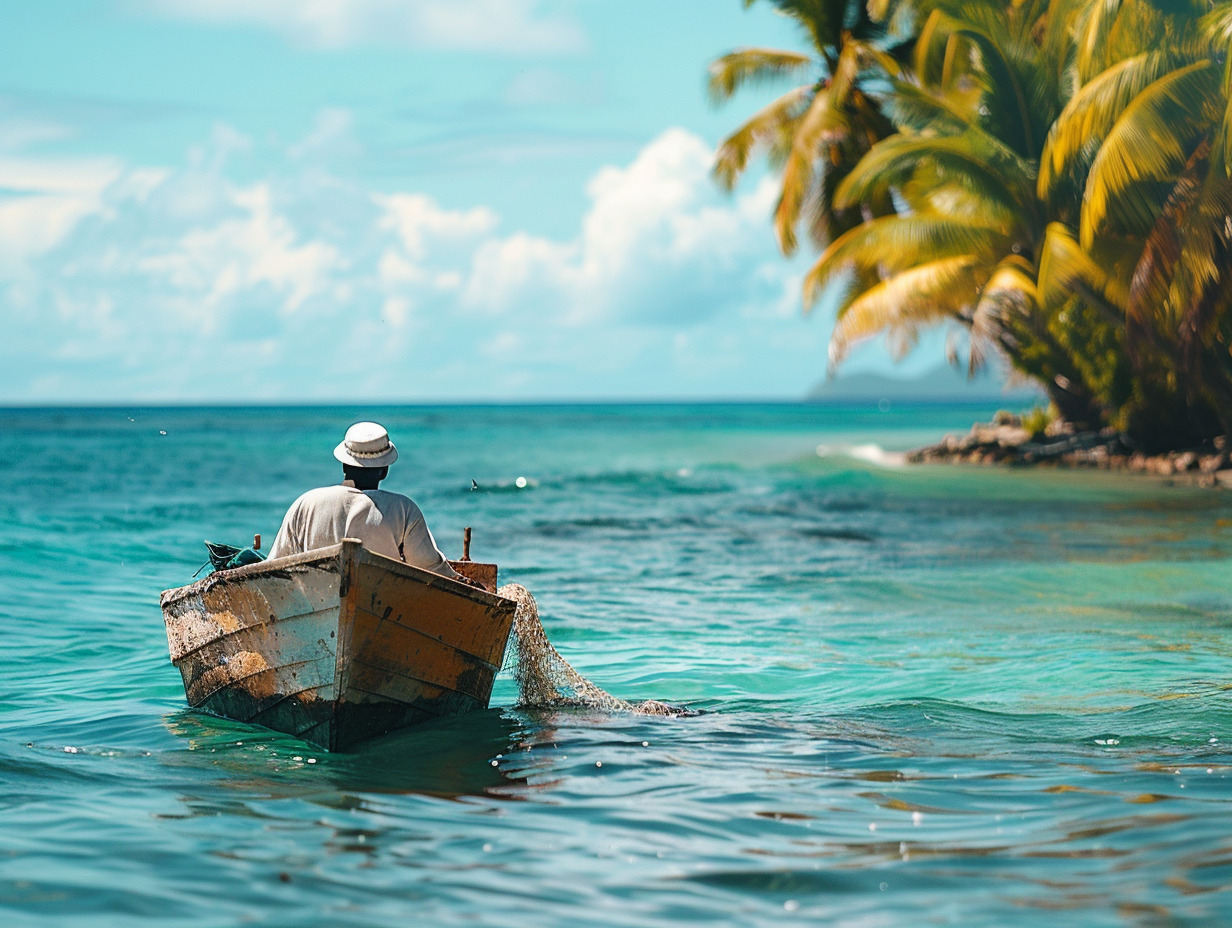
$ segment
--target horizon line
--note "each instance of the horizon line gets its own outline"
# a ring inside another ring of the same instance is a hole
[[[975,394],[970,397],[950,395],[901,397],[869,395],[865,397],[738,397],[658,398],[539,398],[508,400],[484,399],[438,400],[264,400],[247,402],[196,400],[151,400],[88,402],[34,400],[29,402],[12,402],[0,400],[0,411],[144,409],[279,409],[342,408],[365,406],[386,408],[403,407],[503,408],[579,406],[689,406],[774,405],[779,406],[846,407],[877,406],[884,401],[894,406],[953,405],[980,405],[998,402],[1029,402],[1034,398],[1025,393],[1006,393],[1001,395]]]

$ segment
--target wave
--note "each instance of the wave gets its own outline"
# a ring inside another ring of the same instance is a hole
[[[889,451],[874,443],[857,444],[818,445],[816,449],[817,456],[823,458],[847,458],[880,467],[901,467],[906,465],[906,453]]]

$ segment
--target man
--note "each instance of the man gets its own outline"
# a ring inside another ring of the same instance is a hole
[[[435,543],[418,506],[409,497],[377,488],[399,455],[385,428],[375,422],[361,422],[350,426],[342,442],[334,449],[334,457],[342,463],[344,480],[341,484],[308,491],[299,497],[287,512],[269,553],[271,559],[328,546],[347,538],[360,539],[366,549],[465,583],[471,583],[454,571]]]

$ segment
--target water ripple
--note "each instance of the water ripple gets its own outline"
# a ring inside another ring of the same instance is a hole
[[[1232,923],[1232,686],[1227,681],[1232,603],[1232,502],[1224,495],[1100,475],[879,467],[846,456],[817,457],[817,445],[902,449],[989,412],[958,409],[882,413],[801,406],[0,411],[0,610],[7,654],[0,680],[0,811],[0,908],[5,926],[297,924],[629,925],[727,924],[1156,926]],[[686,719],[515,710],[512,680],[499,678],[491,710],[381,738],[348,755],[328,755],[286,736],[186,711],[178,675],[167,662],[156,592],[184,582],[201,561],[201,539],[245,541],[255,530],[270,538],[286,505],[302,488],[335,479],[328,453],[339,424],[374,415],[411,436],[393,484],[419,500],[443,548],[456,554],[464,525],[475,525],[475,554],[535,591],[548,634],[577,668],[623,699],[668,698],[706,711]],[[62,471],[17,472],[15,448],[53,432],[66,453]]]

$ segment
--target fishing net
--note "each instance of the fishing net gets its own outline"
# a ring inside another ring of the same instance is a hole
[[[531,708],[577,707],[629,712],[647,715],[674,716],[689,714],[689,710],[653,700],[633,703],[615,697],[592,683],[575,670],[556,650],[548,639],[539,619],[536,602],[528,590],[517,584],[509,584],[498,589],[498,595],[515,600],[517,607],[511,635],[512,643],[513,671],[520,690],[519,707]]]

